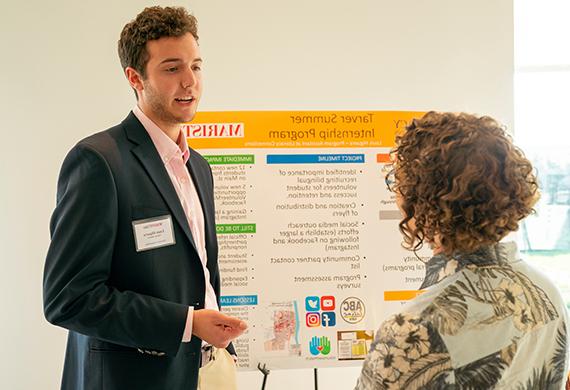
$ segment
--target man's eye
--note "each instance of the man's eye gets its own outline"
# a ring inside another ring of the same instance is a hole
[[[200,71],[202,70],[201,66],[194,65],[192,69],[195,71]]]
[[[173,73],[177,71],[179,69],[176,67],[169,67],[171,68],[167,68],[166,71],[166,72]]]

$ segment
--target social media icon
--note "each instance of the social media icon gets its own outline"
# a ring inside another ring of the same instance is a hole
[[[321,318],[320,313],[307,313],[306,316],[306,325],[309,327],[319,327],[321,323]]]
[[[318,296],[307,296],[305,300],[306,306],[306,311],[310,312],[315,311],[319,311],[320,309],[320,301]]]
[[[324,311],[331,311],[335,310],[335,297],[333,296],[322,296],[321,299],[321,309]]]
[[[335,312],[322,312],[321,318],[322,326],[325,327],[331,327],[336,325],[336,316]]]

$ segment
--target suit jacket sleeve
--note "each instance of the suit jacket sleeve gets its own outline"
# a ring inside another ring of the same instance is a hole
[[[117,191],[111,170],[102,155],[91,147],[79,144],[68,155],[63,164],[58,183],[56,207],[51,220],[50,229],[52,239],[46,259],[43,288],[45,317],[52,323],[86,335],[114,343],[137,348],[146,348],[165,352],[174,356],[179,348],[188,310],[187,306],[131,291],[121,291],[107,283],[113,260],[114,242],[117,232]]]

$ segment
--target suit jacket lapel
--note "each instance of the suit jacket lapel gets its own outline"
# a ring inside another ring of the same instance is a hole
[[[160,157],[149,135],[133,113],[131,112],[127,118],[122,122],[128,139],[135,144],[131,151],[142,164],[170,209],[176,220],[195,249],[197,249],[191,233],[186,216],[183,209],[175,189]]]

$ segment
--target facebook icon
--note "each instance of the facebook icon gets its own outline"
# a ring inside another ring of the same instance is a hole
[[[322,312],[321,317],[321,323],[323,327],[331,327],[336,325],[336,316],[335,312]]]

